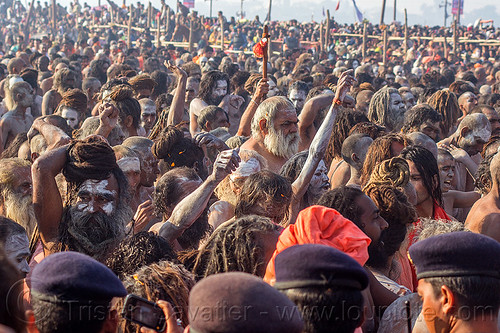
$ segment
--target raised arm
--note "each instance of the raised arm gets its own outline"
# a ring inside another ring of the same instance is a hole
[[[355,81],[355,79],[351,76],[352,70],[350,70],[343,73],[340,77],[338,86],[335,97],[327,114],[317,133],[315,135],[309,148],[309,153],[305,163],[297,179],[293,182],[292,187],[294,195],[291,206],[292,213],[290,222],[293,222],[298,212],[300,202],[303,196],[306,192],[310,182],[317,168],[325,153],[331,135],[337,112],[338,106],[342,103],[347,92]]]
[[[63,211],[63,204],[55,178],[65,165],[68,145],[46,152],[36,159],[32,167],[33,191],[33,204],[36,217],[41,238],[44,245],[55,240],[58,235],[58,230]]]
[[[300,150],[304,150],[309,148],[311,142],[316,133],[316,129],[314,125],[314,121],[318,113],[322,108],[326,107],[331,104],[334,97],[334,94],[322,94],[311,99],[306,102],[304,106],[302,111],[298,117],[299,123],[298,122],[299,133],[301,141],[300,146]]]
[[[226,150],[219,154],[214,164],[214,168],[212,174],[192,193],[179,202],[174,209],[169,219],[161,227],[159,234],[171,243],[177,239],[185,230],[191,226],[202,213],[206,207],[211,196],[216,187],[224,178],[238,167],[240,160],[237,150]]]
[[[267,78],[262,78],[259,82],[257,86],[256,90],[251,100],[246,109],[242,115],[237,133],[236,135],[241,136],[251,136],[251,122],[257,108],[262,101],[264,96],[268,93],[269,89],[268,80]]]
[[[37,134],[41,134],[44,138],[47,143],[47,151],[55,149],[63,146],[69,143],[71,139],[63,130],[56,126],[50,123],[46,116],[43,116],[38,118],[34,121],[30,130],[27,135],[30,143],[31,139]]]
[[[169,61],[165,61],[165,64],[168,69],[176,75],[177,79],[177,86],[170,109],[167,120],[167,125],[175,125],[179,124],[182,120],[184,110],[185,106],[185,100],[187,77],[187,73],[179,67],[172,65]]]

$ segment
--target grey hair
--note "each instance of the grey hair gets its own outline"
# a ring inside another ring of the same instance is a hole
[[[251,127],[252,137],[256,139],[261,139],[261,136],[259,122],[264,118],[267,122],[267,128],[273,127],[275,117],[278,111],[288,108],[295,109],[292,103],[286,97],[280,96],[273,96],[263,101],[258,107],[254,115],[252,120]]]

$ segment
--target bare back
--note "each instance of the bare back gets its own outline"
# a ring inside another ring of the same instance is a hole
[[[465,227],[471,231],[489,236],[500,242],[500,199],[496,197],[490,192],[490,193],[475,203],[469,213],[465,222]]]
[[[2,148],[5,149],[13,141],[16,136],[20,133],[28,132],[33,122],[33,117],[28,114],[21,116],[16,114],[12,111],[8,111],[0,120],[0,125],[2,140]]]

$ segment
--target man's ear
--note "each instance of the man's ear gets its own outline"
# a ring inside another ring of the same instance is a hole
[[[38,157],[39,157],[39,153],[33,152],[31,154],[31,161],[33,164]]]
[[[354,153],[352,153],[351,156],[351,160],[355,162],[357,164],[359,164],[360,160],[356,154]]]
[[[28,310],[25,312],[26,326],[26,331],[29,333],[38,333],[38,330],[35,324],[35,319],[33,310]]]
[[[461,137],[465,137],[470,131],[471,133],[471,129],[469,127],[465,126],[460,130],[460,135]]]
[[[440,301],[442,310],[445,315],[449,316],[453,314],[456,310],[458,308],[457,299],[456,297],[448,286],[442,284],[441,288],[441,292],[439,300]]]
[[[212,129],[210,124],[211,123],[207,121],[206,123],[205,121],[205,127],[207,132],[210,132]]]
[[[128,128],[132,127],[133,121],[133,117],[131,115],[127,115],[129,116],[126,116],[125,120],[125,124],[126,128]]]
[[[260,131],[266,135],[268,134],[267,121],[266,119],[262,119],[259,121],[259,125]]]

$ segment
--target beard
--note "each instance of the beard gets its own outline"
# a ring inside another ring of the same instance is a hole
[[[393,110],[389,113],[389,117],[387,120],[392,128],[392,131],[396,132],[400,131],[404,123],[405,119],[405,111],[398,108],[397,110]]]
[[[132,210],[127,206],[120,204],[112,215],[108,215],[102,212],[91,213],[79,211],[75,206],[68,207],[67,216],[66,230],[62,230],[63,235],[60,240],[72,250],[86,254],[98,260],[104,260],[106,257],[125,236],[126,232],[126,225],[132,220]]]
[[[8,191],[4,197],[5,215],[6,217],[11,219],[26,229],[26,234],[30,240],[37,224],[32,203],[32,199],[31,195],[23,196],[14,192]]]
[[[383,242],[379,240],[380,241],[374,242],[372,241],[368,247],[369,258],[366,264],[371,267],[378,269],[385,269],[388,265],[388,257],[385,251]]]
[[[286,136],[281,132],[277,132],[271,124],[268,127],[268,133],[264,139],[264,145],[269,152],[276,156],[284,158],[289,158],[298,152],[300,138],[298,133],[291,133]]]
[[[207,101],[204,101],[209,105],[213,105],[217,106],[221,103],[225,96],[216,96],[210,95]]]

